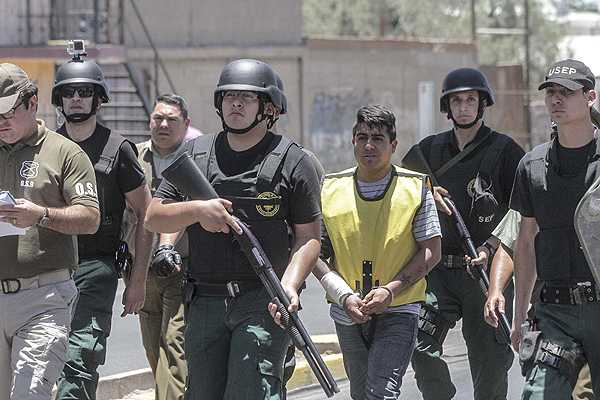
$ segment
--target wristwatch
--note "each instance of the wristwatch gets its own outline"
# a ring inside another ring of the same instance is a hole
[[[48,209],[46,206],[44,209],[44,213],[43,215],[38,222],[37,225],[41,227],[48,227],[48,226],[50,223],[50,221]]]

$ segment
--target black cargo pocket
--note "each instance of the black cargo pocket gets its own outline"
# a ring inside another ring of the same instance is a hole
[[[107,325],[101,323],[94,317],[93,317],[90,325],[87,330],[86,335],[82,338],[83,342],[81,348],[81,354],[82,360],[86,369],[94,369],[105,363],[106,350],[107,332],[104,330],[108,327],[101,325]]]

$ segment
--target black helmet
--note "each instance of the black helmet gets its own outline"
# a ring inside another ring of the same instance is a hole
[[[494,95],[486,77],[481,71],[471,68],[459,68],[448,73],[443,82],[442,89],[442,94],[440,98],[440,108],[441,112],[446,113],[450,112],[448,100],[448,96],[453,93],[461,92],[471,90],[477,90],[480,94],[480,99],[482,98],[486,100],[486,106],[490,106],[494,104]]]
[[[97,89],[97,93],[102,103],[107,103],[109,100],[109,91],[107,86],[101,68],[93,61],[82,60],[74,58],[60,66],[57,71],[55,77],[54,85],[52,89],[52,103],[56,106],[61,106],[62,100],[60,97],[59,90],[61,86],[78,83],[90,83],[95,85]]]
[[[278,109],[282,110],[282,93],[278,86],[277,75],[270,65],[261,61],[252,59],[240,59],[231,62],[224,67],[222,71],[216,88],[214,92],[214,105],[217,110],[217,113],[221,118],[224,130],[234,133],[243,134],[249,131],[264,120],[267,120],[267,128],[271,128],[276,121],[276,117],[264,113],[266,100],[274,104]],[[222,114],[222,107],[223,93],[230,90],[239,91],[250,91],[258,93],[260,102],[258,111],[254,122],[247,127],[242,129],[235,129],[227,126]]]

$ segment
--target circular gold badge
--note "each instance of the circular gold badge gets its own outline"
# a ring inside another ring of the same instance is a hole
[[[258,213],[265,217],[272,217],[277,214],[280,208],[279,204],[260,204],[255,206]],[[271,192],[262,192],[256,197],[259,199],[274,199],[279,197],[275,193]]]

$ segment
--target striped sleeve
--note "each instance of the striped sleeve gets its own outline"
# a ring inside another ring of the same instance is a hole
[[[427,186],[424,186],[425,193],[424,200],[422,203],[413,220],[413,234],[416,241],[424,241],[437,236],[442,236],[437,210],[433,196],[431,192]]]

